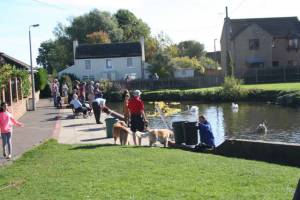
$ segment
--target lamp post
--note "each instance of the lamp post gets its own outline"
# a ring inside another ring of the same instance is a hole
[[[38,24],[32,24],[34,25],[30,25],[29,28],[29,39],[30,55],[30,61],[31,71],[31,75],[32,91],[32,106],[33,112],[36,108],[35,103],[35,90],[34,75],[33,70],[32,59],[32,55],[31,40],[31,33],[30,28],[33,27],[37,27],[40,25]]]
[[[216,43],[217,39],[214,39],[214,56],[215,66],[217,69],[217,61],[216,48]]]

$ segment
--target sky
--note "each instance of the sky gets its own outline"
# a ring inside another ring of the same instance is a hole
[[[168,35],[174,43],[186,40],[195,40],[204,44],[206,51],[214,51],[214,40],[216,39],[216,49],[220,50],[220,38],[225,15],[225,7],[228,6],[229,17],[233,19],[240,18],[282,17],[293,16],[300,18],[300,0],[197,0],[0,0],[0,52],[3,52],[24,62],[30,64],[29,41],[29,26],[33,24],[40,24],[40,26],[35,28],[31,28],[31,32],[33,59],[33,66],[36,66],[36,58],[38,54],[38,49],[41,42],[54,38],[53,31],[58,22],[68,25],[70,19],[88,12],[92,9],[96,8],[102,11],[108,11],[113,14],[119,9],[128,9],[150,26],[152,35],[154,36],[161,32]]]

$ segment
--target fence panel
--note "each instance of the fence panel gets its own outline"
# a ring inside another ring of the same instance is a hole
[[[293,67],[282,67],[278,68],[262,69],[248,69],[244,76],[245,83],[262,83],[281,82],[291,82],[300,81],[300,66],[297,66]]]
[[[219,76],[200,76],[200,77],[176,79],[170,79],[148,80],[142,80],[120,81],[113,81],[112,85],[117,85],[122,88],[133,89],[151,90],[158,89],[176,89],[197,88],[202,88],[207,87],[218,86],[222,84],[223,82],[223,78]]]

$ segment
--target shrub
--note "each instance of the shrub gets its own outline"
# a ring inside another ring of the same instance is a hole
[[[35,75],[35,89],[38,90],[42,90],[46,87],[48,79],[48,75],[47,70],[43,68],[39,68],[36,74]]]
[[[231,77],[225,77],[224,83],[223,83],[221,92],[223,97],[225,98],[224,100],[236,101],[238,99],[244,95],[245,95],[245,91],[242,90],[241,85],[243,82],[242,80],[234,78],[235,77],[229,76]]]
[[[51,91],[50,84],[46,84],[45,88],[44,89],[40,91],[40,97],[42,98],[46,98],[51,97]]]

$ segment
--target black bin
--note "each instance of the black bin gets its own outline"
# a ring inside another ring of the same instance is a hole
[[[178,122],[173,122],[172,125],[174,131],[175,143],[177,144],[181,144],[185,142],[184,136],[184,132],[183,123],[184,125],[185,121],[176,121]]]
[[[197,145],[198,143],[198,131],[197,122],[184,122],[183,126],[184,132],[185,144],[188,145]]]

